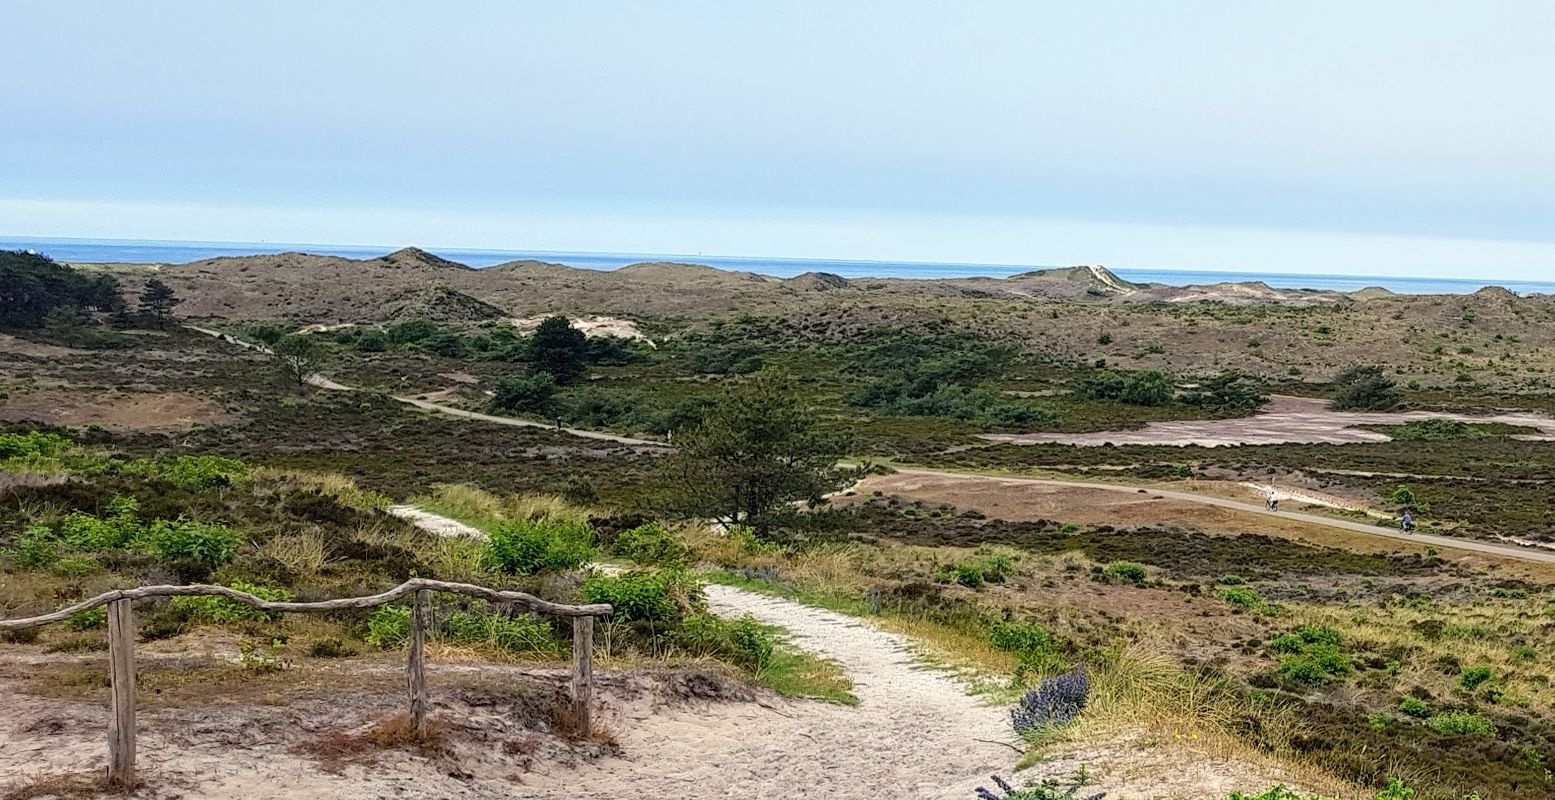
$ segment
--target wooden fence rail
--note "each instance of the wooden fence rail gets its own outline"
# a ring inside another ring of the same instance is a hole
[[[538,613],[571,618],[573,629],[573,660],[571,682],[575,722],[581,736],[592,733],[591,707],[592,689],[592,640],[594,618],[609,616],[613,610],[609,604],[571,605],[554,603],[520,592],[499,590],[468,584],[413,578],[396,587],[375,595],[313,602],[270,601],[229,587],[201,584],[148,586],[110,591],[44,615],[0,621],[0,631],[20,630],[59,622],[99,606],[107,606],[111,708],[109,724],[109,781],[123,785],[134,781],[135,756],[135,685],[133,601],[142,599],[208,595],[220,596],[269,612],[313,612],[377,607],[413,594],[407,662],[407,684],[412,725],[419,736],[425,732],[428,701],[425,674],[425,638],[432,592],[456,593],[495,602],[518,604]]]

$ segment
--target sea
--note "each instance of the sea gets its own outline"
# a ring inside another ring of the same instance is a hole
[[[1028,265],[780,258],[692,254],[607,253],[444,248],[424,248],[444,258],[479,268],[516,260],[530,259],[605,271],[648,260],[693,263],[778,277],[790,277],[807,272],[826,272],[849,278],[882,277],[930,279],[935,278],[1002,277],[1059,265]],[[182,263],[210,258],[296,251],[353,258],[368,258],[392,252],[397,247],[258,242],[212,242],[0,236],[0,250],[32,250],[69,263]],[[1167,269],[1108,265],[1108,269],[1129,282],[1181,285],[1260,281],[1277,288],[1349,291],[1375,286],[1404,294],[1468,294],[1490,284],[1521,294],[1555,294],[1555,281],[1497,280],[1488,279],[1277,273],[1252,270],[1242,271]]]

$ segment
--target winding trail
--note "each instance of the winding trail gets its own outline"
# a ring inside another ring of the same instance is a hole
[[[390,395],[395,401],[428,411],[456,417],[503,425],[550,430],[588,439],[614,442],[627,445],[663,448],[670,446],[662,441],[625,436],[596,431],[557,426],[553,424],[532,420],[481,413],[416,398]],[[262,344],[245,341],[226,333],[217,330],[186,324],[187,329],[219,339],[233,345],[267,354],[273,352]],[[362,391],[361,388],[339,383],[319,373],[313,373],[306,377],[307,384],[323,389],[333,391]]]
[[[1459,551],[1468,551],[1514,559],[1555,564],[1555,552],[1541,548],[1500,545],[1472,540],[1427,534],[1407,534],[1377,525],[1286,511],[1272,512],[1260,504],[1174,490],[1140,486],[1066,480],[993,476],[947,470],[899,468],[898,473],[1004,482],[1017,489],[1021,484],[1108,490],[1135,494],[1146,492],[1181,501],[1294,520],[1302,523]],[[583,438],[616,442],[621,444],[667,448],[668,443],[575,428],[560,428],[540,422],[480,413],[407,397],[393,397],[397,401],[430,411],[478,421],[522,427],[544,428]],[[269,353],[263,345],[246,342],[216,330],[187,325],[189,329],[250,349]],[[307,378],[310,384],[329,390],[356,391],[355,387],[343,385],[315,373]],[[1421,418],[1450,415],[1424,414]]]
[[[635,794],[655,798],[720,796],[842,798],[867,797],[943,798],[965,800],[994,772],[1007,772],[1016,753],[991,739],[1012,737],[1004,710],[981,703],[955,678],[917,663],[910,640],[861,619],[725,585],[710,584],[705,587],[709,611],[727,618],[749,617],[786,630],[793,645],[838,663],[852,681],[857,707],[787,703],[785,708],[710,709],[635,719],[622,735],[628,759],[585,766],[568,796],[587,797],[590,771],[611,772],[615,782],[626,780]],[[483,531],[456,520],[406,504],[386,510],[434,534],[484,536]]]
[[[1555,553],[1483,542],[1475,540],[1420,533],[1410,534],[1379,525],[1288,511],[1271,511],[1261,504],[1155,487],[1041,478],[981,475],[950,471],[906,468],[898,468],[897,474],[964,480],[978,480],[1002,483],[1017,491],[1022,485],[1077,488],[1111,491],[1133,495],[1144,493],[1154,496],[1296,521],[1309,524],[1436,547],[1546,563],[1555,563]]]

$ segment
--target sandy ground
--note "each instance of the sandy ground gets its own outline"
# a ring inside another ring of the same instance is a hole
[[[612,336],[643,341],[652,347],[657,345],[640,330],[636,323],[629,320],[605,316],[570,317],[571,326],[581,331],[587,336]],[[510,320],[510,324],[518,331],[526,333],[535,330],[547,316],[537,316],[526,318],[515,318]]]
[[[1057,443],[1087,446],[1113,445],[1187,445],[1220,446],[1295,443],[1324,443],[1335,444],[1388,441],[1389,437],[1384,434],[1355,427],[1362,425],[1396,425],[1425,419],[1453,419],[1468,422],[1496,422],[1534,428],[1540,433],[1512,437],[1538,441],[1555,441],[1555,418],[1536,413],[1526,412],[1481,416],[1435,412],[1337,412],[1328,410],[1324,399],[1278,396],[1260,413],[1250,417],[1226,420],[1194,420],[1155,422],[1136,430],[1075,434],[1051,433],[1012,434],[983,434],[982,438],[990,441],[1015,444]]]
[[[196,424],[217,424],[233,418],[223,406],[212,399],[186,393],[116,392],[87,393],[67,390],[40,389],[14,394],[0,404],[0,420],[21,421],[36,421],[58,426],[79,427],[95,424],[111,430],[184,430]]]
[[[1366,552],[1434,548],[1457,556],[1487,556],[1500,561],[1555,564],[1555,552],[1421,533],[1408,534],[1373,523],[1317,516],[1283,509],[1272,513],[1262,503],[1163,488],[1050,479],[960,474],[929,470],[901,469],[890,475],[870,477],[857,486],[854,500],[875,491],[982,511],[986,515],[1015,520],[1043,519],[1118,526],[1149,525],[1178,525],[1208,532],[1265,533]]]

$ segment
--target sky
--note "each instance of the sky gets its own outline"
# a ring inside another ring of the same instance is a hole
[[[0,236],[170,239],[1034,264],[1519,279],[1555,277],[1555,3],[1537,0],[1398,2],[937,2],[514,2],[510,0],[238,3],[66,0],[10,6],[0,36],[0,100],[10,113],[0,136]]]

